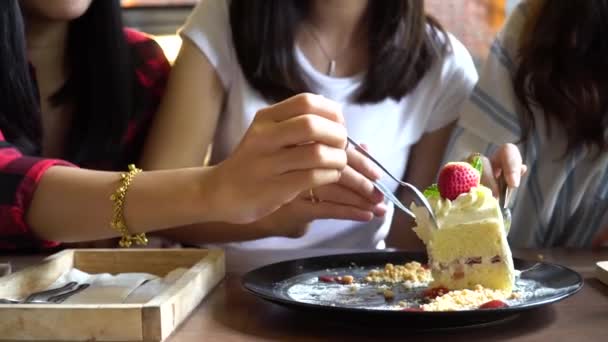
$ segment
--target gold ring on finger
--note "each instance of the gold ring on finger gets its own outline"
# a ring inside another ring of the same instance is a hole
[[[312,187],[309,190],[309,194],[311,202],[314,204],[319,203],[320,201],[318,197],[315,194]]]

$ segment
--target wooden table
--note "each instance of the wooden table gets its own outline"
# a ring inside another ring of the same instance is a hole
[[[249,270],[269,263],[296,258],[329,254],[357,252],[350,250],[299,250],[281,251],[227,252],[227,277],[203,302],[169,340],[173,342],[198,341],[287,340],[291,341],[330,340],[350,341],[355,340],[405,340],[444,341],[449,337],[449,342],[479,340],[564,341],[608,341],[608,287],[594,278],[594,262],[608,259],[608,248],[599,251],[563,250],[522,250],[515,253],[519,258],[536,259],[542,254],[545,261],[555,262],[571,268],[583,275],[586,284],[577,295],[553,305],[523,313],[508,321],[481,328],[435,332],[413,333],[397,326],[391,327],[377,323],[366,326],[323,320],[313,315],[289,309],[258,299],[241,288],[241,276]],[[9,257],[0,257],[0,262],[10,260],[16,270],[41,258],[39,257]]]

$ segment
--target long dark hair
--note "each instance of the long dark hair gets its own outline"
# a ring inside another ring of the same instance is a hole
[[[389,98],[398,100],[413,90],[435,61],[439,59],[446,50],[449,43],[446,37],[439,37],[439,33],[446,34],[437,22],[425,14],[423,0],[384,0],[369,2],[367,23],[369,39],[368,44],[369,63],[364,79],[353,100],[359,103],[373,103]],[[301,92],[309,91],[308,86],[299,68],[294,55],[295,32],[301,22],[307,15],[309,4],[308,0],[232,0],[230,4],[230,20],[232,31],[232,37],[240,65],[249,83],[267,99],[277,101]]]
[[[88,10],[80,17],[69,23],[66,52],[67,81],[50,99],[54,106],[69,106],[72,111],[72,119],[64,158],[79,163],[102,160],[113,160],[120,145],[120,141],[126,131],[129,119],[141,105],[137,103],[141,89],[135,81],[134,55],[127,43],[124,32],[119,0],[93,0]],[[28,73],[22,18],[17,0],[3,1],[0,6],[2,10],[1,32],[0,73],[0,127],[9,141],[28,154],[39,154],[42,134],[36,91]]]
[[[70,22],[67,43],[67,61],[69,75],[65,84],[51,99],[54,105],[73,105],[73,119],[67,145],[66,158],[80,163],[103,158],[112,159],[127,128],[128,120],[140,106],[134,102],[140,90],[135,81],[135,70],[132,52],[126,41],[119,0],[93,0],[88,10],[80,17]]]
[[[32,152],[39,144],[41,131],[35,87],[29,75],[29,68],[26,56],[24,29],[22,18],[17,0],[0,1],[0,127],[6,139],[27,152]]]
[[[547,127],[549,136],[555,136],[555,129],[562,130],[567,139],[566,154],[586,145],[599,153],[608,150],[608,61],[608,0],[598,0],[576,1],[560,0],[558,1],[546,1],[534,11],[521,38],[518,66],[514,78],[514,91],[523,108],[521,116],[522,128],[522,139],[527,139],[537,123],[532,111],[533,106],[541,109],[541,115]]]

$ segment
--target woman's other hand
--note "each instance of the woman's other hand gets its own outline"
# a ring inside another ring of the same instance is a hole
[[[527,166],[522,161],[522,157],[518,147],[513,144],[509,143],[501,146],[499,148],[490,159],[492,167],[494,178],[497,178],[501,176],[505,177],[506,182],[509,187],[516,188],[520,186],[521,178],[527,171]]]
[[[483,172],[481,180],[481,183],[490,188],[494,194],[498,194],[498,188],[496,179],[500,177],[504,177],[507,184],[510,188],[518,188],[521,182],[521,178],[527,171],[527,166],[523,163],[521,153],[516,145],[508,143],[500,146],[496,151],[489,159],[485,156],[481,156],[484,170],[492,170],[492,172]]]
[[[309,189],[337,182],[341,179],[341,175],[347,164],[346,141],[346,131],[340,105],[321,96],[309,94],[300,94],[259,111],[238,147],[230,157],[212,169],[208,176],[212,179],[204,184],[212,189],[202,189],[203,193],[215,203],[209,203],[218,216],[215,220],[233,223],[251,223],[275,211]]]

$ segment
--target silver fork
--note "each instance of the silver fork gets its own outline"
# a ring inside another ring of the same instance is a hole
[[[404,187],[414,194],[414,199],[417,204],[423,206],[428,212],[431,222],[435,229],[438,229],[438,223],[431,207],[425,196],[414,186],[397,178],[393,175],[377,160],[359,144],[351,138],[347,137],[348,142],[356,148],[360,152],[368,158],[384,171],[387,175],[400,185]],[[400,209],[413,218],[416,219],[415,214],[408,209],[385,187],[379,182],[374,182],[377,188]]]
[[[91,285],[87,283],[82,283],[84,284],[79,284],[78,286],[71,290],[54,296],[49,297],[47,301],[58,304],[61,303],[70,297],[83,290],[89,287]]]
[[[85,283],[79,284],[76,282],[69,282],[63,286],[56,288],[33,293],[29,295],[29,296],[22,300],[0,299],[0,304],[39,304],[56,303],[60,303],[72,295],[85,289],[90,285]]]

